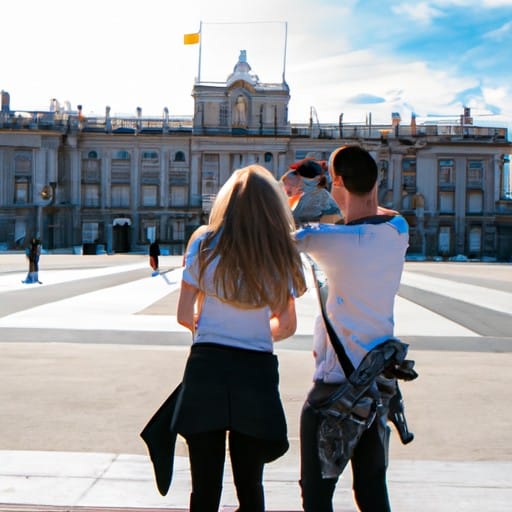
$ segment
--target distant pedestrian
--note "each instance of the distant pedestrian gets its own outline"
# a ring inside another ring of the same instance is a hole
[[[153,270],[152,276],[155,276],[159,274],[159,258],[160,254],[159,242],[157,238],[150,244],[149,251],[149,257],[150,265]]]
[[[26,279],[21,283],[27,284],[31,284],[35,283],[42,284],[39,280],[38,274],[39,266],[39,261],[41,250],[41,242],[38,238],[34,237],[31,240],[30,245],[26,251],[27,258],[29,262],[29,270]]]

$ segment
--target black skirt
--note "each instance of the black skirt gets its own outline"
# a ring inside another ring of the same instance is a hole
[[[267,448],[265,458],[268,462],[284,454],[288,448],[286,419],[279,392],[278,358],[273,354],[264,352],[233,348],[222,345],[206,343],[193,344],[185,369],[178,406],[173,421],[173,429],[184,437],[193,434],[218,430],[233,430],[266,441]]]

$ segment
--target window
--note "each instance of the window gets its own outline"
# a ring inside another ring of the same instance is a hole
[[[295,161],[300,160],[301,160],[307,156],[310,152],[306,149],[297,149],[299,150],[295,151]]]
[[[90,159],[98,159],[98,155],[97,151],[89,151],[87,155],[87,158]]]
[[[454,188],[455,184],[455,161],[452,159],[443,159],[438,161],[439,197],[439,212],[442,214],[453,214],[455,210]]]
[[[468,251],[471,256],[476,256],[481,252],[482,230],[480,226],[472,226],[469,232]]]
[[[100,207],[100,189],[99,185],[95,184],[86,184],[82,186],[82,203],[84,207]]]
[[[170,206],[177,207],[182,207],[187,205],[187,187],[183,186],[170,186]]]
[[[185,162],[186,160],[185,153],[182,151],[177,151],[174,156],[174,161],[179,162]]]
[[[148,160],[154,162],[158,162],[159,159],[158,154],[156,151],[144,151],[142,154],[142,159],[144,160]]]
[[[25,245],[26,236],[27,232],[27,222],[25,219],[15,218],[15,228],[14,239],[17,246],[21,248]]]
[[[443,187],[444,186],[449,186],[453,187],[455,184],[455,163],[453,159],[446,159],[442,160],[439,160],[438,165],[439,163],[439,186]]]
[[[477,213],[481,214],[483,211],[483,192],[480,190],[471,190],[471,189],[467,191],[467,214],[473,214]]]
[[[157,238],[156,234],[157,232],[157,228],[155,225],[149,224],[145,224],[144,228],[145,230],[145,238],[142,238],[148,241],[155,241]]]
[[[482,187],[483,177],[483,161],[479,160],[468,160],[467,179],[467,183],[468,187]]]
[[[454,195],[452,191],[439,191],[439,212],[442,214],[453,214],[455,209],[454,204]]]
[[[15,177],[15,187],[14,202],[17,204],[25,204],[29,203],[30,199],[30,177]]]
[[[267,151],[264,155],[264,162],[267,163],[271,163],[273,161],[273,157],[272,153],[268,152]]]
[[[451,238],[451,230],[450,226],[442,226],[439,228],[438,239],[438,249],[440,254],[447,254],[450,252]]]
[[[111,192],[111,206],[114,208],[130,207],[130,185],[112,185]]]
[[[130,160],[130,155],[128,151],[124,150],[120,150],[115,154],[114,159],[121,160]]]
[[[142,206],[149,207],[153,207],[157,206],[158,202],[158,189],[157,185],[142,185]]]
[[[416,190],[416,158],[404,158],[402,161],[402,183],[403,189],[409,193],[415,194]]]
[[[389,162],[386,160],[380,160],[378,164],[379,171],[378,178],[378,183],[379,189],[383,189],[387,190],[388,188],[388,176]]]
[[[216,194],[218,190],[219,170],[219,154],[206,154],[203,156],[202,181],[202,193],[208,195],[212,194]]]
[[[97,222],[84,222],[82,226],[82,243],[93,243],[99,239],[99,226]]]
[[[82,163],[82,182],[85,183],[95,182],[98,183],[100,182],[100,160],[84,160]]]
[[[228,126],[229,112],[229,108],[227,103],[223,103],[220,105],[219,114],[219,125],[224,127]]]
[[[185,225],[184,220],[178,219],[172,221],[172,239],[176,241],[176,240],[180,240],[180,241],[185,239]]]
[[[235,170],[240,168],[244,165],[242,164],[243,160],[243,155],[241,154],[234,154],[232,155],[231,156],[231,166],[232,170]]]

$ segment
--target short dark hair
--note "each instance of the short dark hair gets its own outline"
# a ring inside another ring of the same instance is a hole
[[[289,167],[295,169],[295,172],[302,176],[310,179],[319,176],[323,175],[323,168],[319,163],[312,159],[305,159],[298,162]]]
[[[369,152],[359,146],[352,145],[348,145],[339,148],[331,154],[330,164],[334,174],[343,177],[343,182],[346,189],[351,193],[358,195],[364,195],[370,192],[375,185],[378,175],[378,169],[375,161]]]

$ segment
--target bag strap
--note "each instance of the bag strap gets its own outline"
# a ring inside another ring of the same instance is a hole
[[[347,379],[348,379],[355,370],[354,366],[350,360],[342,343],[339,339],[327,315],[325,306],[326,298],[326,285],[321,283],[321,281],[318,276],[320,272],[315,262],[309,258],[314,280],[318,295],[325,327],[330,341],[337,355],[338,359]]]
[[[324,280],[319,279],[320,270],[312,258],[307,256],[310,263],[318,295],[325,327],[332,345],[338,357],[341,366],[347,378],[355,371],[355,367],[349,359],[343,344],[339,339],[327,315],[325,306],[326,298],[326,285],[323,284]],[[345,225],[371,224],[379,224],[387,222],[393,219],[397,215],[374,215],[354,220]],[[344,224],[346,222],[338,222]]]

